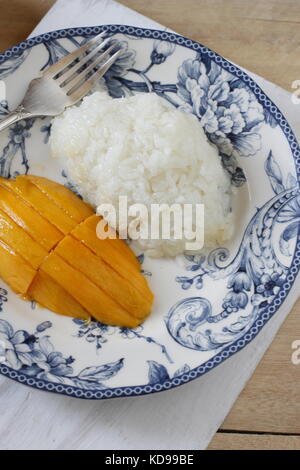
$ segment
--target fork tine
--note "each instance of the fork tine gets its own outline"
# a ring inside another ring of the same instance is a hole
[[[100,78],[104,77],[103,76],[115,61],[122,51],[120,48],[119,50],[110,57],[93,75],[78,88],[69,95],[69,97],[72,103],[75,103],[81,99],[87,94]]]
[[[88,82],[90,82],[92,87],[100,78],[104,77],[103,76],[113,64],[120,55],[122,53],[122,49],[120,49],[116,52],[105,62],[101,68],[94,72],[90,78],[89,78]]]
[[[56,83],[60,85],[67,81],[68,79],[72,77],[75,72],[76,72],[84,65],[88,62],[110,42],[111,38],[107,38],[95,48],[86,55],[83,59],[71,66],[71,68],[67,69],[62,75],[57,78],[55,78]]]
[[[62,88],[64,92],[68,93],[75,87],[80,85],[82,80],[86,78],[88,73],[101,64],[105,58],[106,59],[109,56],[112,51],[116,46],[116,44],[114,44],[111,46],[102,54],[87,67],[64,86],[60,87]]]
[[[45,70],[43,73],[44,76],[54,77],[61,72],[69,65],[79,57],[87,50],[96,44],[99,40],[103,38],[105,31],[104,31],[93,38],[82,46],[75,50],[74,52],[69,54],[65,57],[61,59]]]

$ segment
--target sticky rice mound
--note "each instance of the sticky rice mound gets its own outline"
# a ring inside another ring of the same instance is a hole
[[[60,161],[69,179],[75,186],[84,199],[101,212],[98,207],[103,204],[113,204],[118,212],[119,196],[127,196],[128,205],[142,203],[150,209],[151,204],[205,204],[205,247],[210,248],[224,244],[232,235],[234,228],[231,206],[232,193],[230,179],[222,166],[217,148],[209,142],[197,118],[174,107],[165,100],[153,93],[143,94],[117,99],[113,99],[103,92],[98,91],[85,98],[79,106],[70,108],[53,120],[50,143],[52,156]],[[138,248],[152,257],[175,256],[185,251],[186,238],[179,240],[172,238],[168,240],[136,240]]]

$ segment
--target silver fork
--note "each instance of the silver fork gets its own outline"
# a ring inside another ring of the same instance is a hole
[[[112,54],[113,50],[117,45],[117,43],[111,45],[105,52],[99,53],[103,48],[109,44],[110,38],[103,39],[104,31],[76,50],[52,65],[44,71],[36,78],[31,81],[28,88],[25,96],[22,102],[16,109],[0,122],[0,131],[6,128],[17,121],[28,118],[40,116],[54,116],[63,112],[65,108],[75,104],[85,96],[114,63],[121,52],[121,48]]]

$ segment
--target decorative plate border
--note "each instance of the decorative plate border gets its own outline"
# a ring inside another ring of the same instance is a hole
[[[286,281],[272,303],[265,307],[258,318],[244,337],[231,344],[205,363],[177,377],[158,384],[113,388],[107,388],[100,391],[83,390],[76,387],[53,383],[28,377],[4,365],[0,365],[0,374],[10,378],[16,381],[37,389],[83,399],[103,399],[144,395],[170,389],[191,381],[205,374],[242,349],[254,339],[262,328],[273,316],[283,303],[290,291],[300,270],[300,223],[299,225],[296,248]],[[299,184],[300,176],[300,147],[290,126],[278,107],[273,103],[252,78],[239,68],[208,48],[192,40],[176,34],[157,30],[140,28],[124,25],[107,25],[92,27],[82,27],[59,30],[48,33],[26,40],[6,51],[0,55],[0,64],[17,54],[36,45],[47,42],[52,39],[58,39],[76,36],[90,36],[98,34],[104,30],[113,33],[122,33],[131,35],[136,37],[156,39],[168,41],[201,53],[213,59],[222,67],[242,80],[252,91],[260,103],[267,109],[280,126],[289,143],[295,162],[296,171]]]

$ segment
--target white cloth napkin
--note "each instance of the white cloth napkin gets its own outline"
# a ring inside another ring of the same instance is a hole
[[[256,367],[297,298],[299,290],[299,277],[296,284],[281,308],[254,341],[243,350],[206,375],[186,385],[160,394],[98,402],[80,401],[62,396],[52,395],[23,387],[3,377],[0,378],[0,411],[2,424],[0,426],[0,449],[72,449],[81,450],[104,449],[202,449],[206,448]],[[33,32],[32,35],[67,27],[120,23],[145,27],[164,28],[156,23],[111,0],[59,0]],[[300,139],[300,108],[292,104],[290,94],[279,87],[251,73],[250,74],[285,114],[297,135]]]

